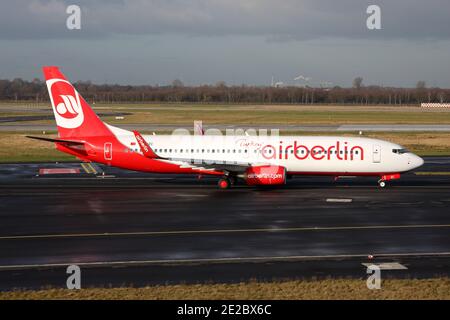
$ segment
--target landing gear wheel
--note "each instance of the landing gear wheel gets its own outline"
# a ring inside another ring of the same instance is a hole
[[[386,186],[386,182],[381,180],[381,181],[378,182],[379,186],[382,188],[384,188]]]
[[[218,187],[221,189],[226,189],[230,188],[231,184],[230,180],[227,178],[221,178],[218,182]]]

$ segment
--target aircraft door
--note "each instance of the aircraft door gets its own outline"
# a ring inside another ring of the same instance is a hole
[[[104,144],[104,159],[107,160],[112,160],[112,143],[110,142],[108,142]]]
[[[381,160],[381,147],[378,145],[373,145],[373,162],[375,163],[379,163]]]

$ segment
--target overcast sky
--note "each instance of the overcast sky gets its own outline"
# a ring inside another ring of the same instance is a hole
[[[40,67],[44,65],[58,65],[71,80],[91,80],[97,83],[146,84],[166,84],[177,78],[190,85],[225,81],[229,84],[270,84],[272,76],[278,81],[294,84],[294,78],[300,75],[311,78],[312,85],[330,81],[335,85],[350,86],[354,77],[362,75],[365,84],[377,84],[389,86],[414,86],[418,80],[425,80],[429,86],[450,87],[450,0],[185,0],[0,0],[0,79],[20,77],[27,79],[42,78]],[[78,4],[81,8],[81,30],[67,30],[66,25],[68,4]],[[366,28],[367,8],[371,3],[381,7],[381,30],[370,30]]]

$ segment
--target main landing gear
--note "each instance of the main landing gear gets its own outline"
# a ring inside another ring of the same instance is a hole
[[[221,189],[227,189],[232,188],[230,187],[236,183],[236,178],[232,176],[223,176],[218,182],[218,187]]]
[[[229,189],[231,186],[231,181],[227,178],[229,177],[225,177],[221,178],[218,182],[218,187],[221,189]]]

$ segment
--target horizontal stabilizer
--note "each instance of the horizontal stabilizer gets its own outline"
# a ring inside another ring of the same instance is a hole
[[[28,138],[39,140],[40,140],[57,143],[62,143],[70,145],[84,145],[84,142],[82,141],[73,140],[59,139],[47,138],[43,137],[31,136],[25,136]]]

